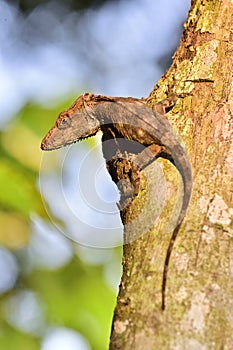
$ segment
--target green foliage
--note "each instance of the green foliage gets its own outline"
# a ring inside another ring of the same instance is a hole
[[[58,324],[62,321],[63,325],[77,330],[87,338],[91,344],[93,350],[99,350],[108,349],[108,344],[110,333],[111,319],[115,302],[115,294],[107,287],[103,277],[103,267],[89,266],[83,264],[75,257],[69,265],[52,273],[44,270],[38,271],[28,281],[33,289],[39,292],[39,294],[48,309],[49,324]]]
[[[0,219],[1,223],[0,242],[3,246],[10,248],[16,257],[20,272],[16,287],[12,290],[0,296],[0,349],[16,350],[40,350],[43,334],[37,335],[24,332],[8,322],[6,316],[3,311],[8,298],[21,290],[30,290],[36,293],[44,306],[45,319],[47,327],[56,326],[67,327],[81,333],[89,342],[92,349],[97,350],[107,349],[108,345],[111,326],[111,322],[116,295],[107,285],[104,276],[104,264],[97,266],[86,265],[74,255],[70,263],[57,270],[51,271],[45,269],[41,270],[33,268],[25,273],[25,267],[27,263],[27,246],[30,241],[32,224],[31,219],[32,213],[49,222],[48,216],[44,208],[42,199],[37,186],[42,152],[40,148],[41,139],[52,125],[60,111],[64,110],[73,101],[68,101],[66,105],[58,106],[53,109],[45,108],[31,104],[26,106],[0,134]],[[89,148],[93,145],[93,140],[90,140]]]
[[[2,322],[1,326],[0,343],[0,347],[1,349],[14,350],[38,350],[40,347],[39,343],[39,339],[35,337],[30,337],[19,331],[15,329],[14,329],[7,324]]]
[[[0,168],[0,203],[3,208],[13,211],[17,212],[24,216],[29,217],[32,211],[41,211],[40,206],[42,206],[40,195],[36,189],[34,184],[35,180],[34,176],[28,172],[25,171],[18,166],[16,162],[5,159],[1,159]]]

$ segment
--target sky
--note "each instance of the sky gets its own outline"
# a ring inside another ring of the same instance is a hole
[[[88,10],[83,13],[68,11],[64,4],[57,5],[53,2],[40,5],[27,15],[22,15],[10,2],[0,0],[0,128],[4,127],[9,119],[29,101],[34,101],[46,105],[80,91],[91,91],[97,93],[109,95],[142,97],[148,95],[152,88],[163,72],[160,62],[164,65],[169,64],[167,56],[174,52],[178,44],[183,29],[182,25],[187,17],[189,6],[189,1],[171,0],[156,1],[152,0],[131,0],[113,1],[95,10]]]

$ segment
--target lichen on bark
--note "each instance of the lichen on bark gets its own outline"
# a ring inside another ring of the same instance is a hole
[[[158,226],[146,233],[137,240],[124,247],[123,269],[124,271],[113,322],[122,322],[124,329],[120,334],[113,330],[109,349],[177,349],[233,349],[233,166],[233,78],[232,74],[233,60],[233,2],[229,0],[198,0],[192,2],[191,9],[180,44],[174,56],[172,65],[157,84],[146,100],[151,109],[155,104],[172,96],[176,96],[173,107],[169,109],[168,118],[182,138],[192,162],[194,181],[194,186],[191,203],[177,240],[170,264],[167,291],[167,309],[161,312],[161,276],[166,250],[170,236],[163,230],[171,212],[163,212],[164,216]],[[163,161],[164,172],[168,180],[168,188],[175,188],[176,184],[175,178],[177,174],[174,168]],[[125,212],[126,220],[136,213],[136,209]],[[142,205],[143,197],[139,197],[133,205]]]

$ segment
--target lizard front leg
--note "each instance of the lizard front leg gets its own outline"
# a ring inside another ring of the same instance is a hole
[[[119,208],[122,209],[129,205],[133,198],[138,195],[140,187],[140,172],[156,159],[162,157],[170,160],[174,164],[171,154],[166,148],[165,146],[157,144],[152,144],[147,147],[145,147],[138,143],[123,139],[118,130],[113,125],[109,125],[104,130],[102,138],[102,148],[104,157],[106,161],[106,165],[107,169],[110,174],[112,179],[116,184],[119,190],[120,194]]]

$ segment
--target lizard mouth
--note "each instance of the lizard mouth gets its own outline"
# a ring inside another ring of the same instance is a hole
[[[91,137],[95,136],[95,134],[92,135],[88,136],[87,136],[80,138],[75,139],[77,140],[72,140],[65,143],[60,143],[56,145],[52,140],[52,142],[48,142],[47,136],[42,140],[40,148],[44,151],[51,151],[59,149],[76,143],[90,138]]]
[[[52,145],[47,142],[42,141],[41,145],[41,149],[44,151],[51,151],[59,149],[63,147],[65,147],[77,142],[81,140],[79,140],[78,139],[73,141],[67,142],[65,143],[67,144],[61,143],[63,144],[56,145],[52,144]]]

